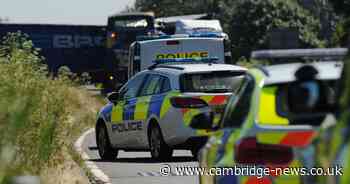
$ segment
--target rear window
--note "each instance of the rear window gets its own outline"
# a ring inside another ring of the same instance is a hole
[[[325,117],[326,113],[332,113],[336,108],[336,92],[335,87],[336,81],[312,81],[308,82],[303,82],[299,83],[295,82],[270,86],[266,87],[271,89],[276,88],[276,108],[277,114],[290,120],[292,124],[303,124],[318,125],[322,122]]]
[[[216,72],[195,73],[182,75],[180,81],[181,91],[184,92],[196,92],[213,93],[217,93],[234,92],[240,85],[244,77],[244,72],[226,71],[214,71]]]

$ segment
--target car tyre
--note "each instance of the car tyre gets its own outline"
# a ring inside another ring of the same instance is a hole
[[[165,142],[164,140],[160,129],[159,126],[152,126],[150,130],[149,138],[149,142],[151,155],[154,160],[161,161],[166,161],[170,159],[172,155],[173,151]]]
[[[98,129],[96,133],[96,141],[98,149],[98,152],[102,160],[109,161],[115,160],[118,154],[118,150],[113,148],[111,145],[108,135],[106,126],[105,125],[101,125],[97,127],[99,128]]]

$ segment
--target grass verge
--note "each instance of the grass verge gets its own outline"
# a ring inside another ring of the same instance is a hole
[[[37,175],[41,177],[42,183],[86,183],[86,179],[80,175],[82,175],[78,166],[74,161],[70,151],[74,142],[82,132],[93,126],[96,117],[97,111],[101,105],[101,100],[93,97],[85,90],[78,88],[78,85],[70,80],[64,75],[60,77],[53,78],[49,76],[46,67],[41,64],[43,59],[28,37],[20,33],[9,33],[2,41],[0,48],[0,161],[0,184],[9,183],[13,176],[24,175]]]

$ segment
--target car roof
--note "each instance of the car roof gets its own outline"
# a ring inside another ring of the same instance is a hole
[[[117,13],[110,16],[108,17],[111,18],[121,17],[128,16],[135,16],[133,17],[141,16],[154,17],[154,13],[152,12],[126,12],[124,13]]]
[[[147,36],[142,36],[137,38],[140,39],[136,41],[140,44],[145,44],[157,42],[164,42],[178,40],[176,41],[189,40],[223,40],[224,38],[223,36],[219,35],[213,34],[213,36],[192,36],[188,34],[180,34],[172,36],[168,36],[154,37],[154,38]]]
[[[291,82],[296,80],[295,73],[299,68],[306,65],[310,65],[314,67],[319,72],[317,76],[315,77],[319,80],[336,80],[340,78],[343,66],[342,62],[338,61],[328,61],[326,62],[316,62],[310,63],[304,64],[306,63],[296,63],[282,64],[267,66],[263,68],[268,72],[268,76],[265,82],[266,85]]]
[[[171,74],[178,75],[186,73],[198,73],[216,71],[238,71],[238,72],[247,70],[246,68],[235,65],[225,64],[213,64],[215,63],[210,64],[206,64],[202,63],[204,64],[177,64],[165,65],[161,65],[151,70],[152,71],[160,72],[163,73],[167,73]]]

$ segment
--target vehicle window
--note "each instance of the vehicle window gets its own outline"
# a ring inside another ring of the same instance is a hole
[[[251,99],[253,95],[255,84],[254,80],[251,76],[247,75],[244,79],[238,91],[237,95],[231,98],[227,106],[228,107],[223,118],[223,127],[240,127],[245,120],[248,115],[250,109]]]
[[[121,20],[115,20],[114,23],[114,27],[121,27],[138,28],[143,28],[148,27],[148,23],[147,19],[143,18],[139,18],[137,19]]]
[[[155,94],[159,94],[161,89],[161,76],[157,75],[150,75],[146,80],[141,90],[140,91],[140,96],[146,96]]]
[[[139,68],[141,68],[140,61],[141,63],[139,56],[140,58],[140,47],[139,43],[137,43],[135,44],[134,53],[134,57],[132,59],[134,60],[129,60],[133,62],[133,74],[134,74],[138,73],[141,69]]]
[[[280,84],[267,87],[273,88],[277,88],[276,106],[276,110],[278,115],[289,119],[292,124],[307,124],[315,126],[319,126],[328,113],[332,113],[336,107],[336,81],[332,80],[324,81],[319,81],[294,82],[285,84]]]
[[[122,98],[125,99],[133,98],[137,97],[138,92],[145,78],[147,78],[146,75],[147,74],[142,74],[140,75],[139,75],[134,78],[129,82],[128,83],[124,89],[122,89],[121,94]]]
[[[217,93],[231,92],[235,91],[239,86],[243,78],[243,72],[221,71],[217,71],[213,72],[199,73],[190,74],[186,74],[181,77],[181,84],[180,84],[182,93],[183,92],[194,92]]]
[[[160,93],[164,93],[170,91],[171,89],[170,81],[169,78],[165,77],[161,77],[162,79],[162,83],[161,81],[162,86],[161,91]]]
[[[131,60],[133,63],[133,75],[139,72],[140,72],[140,60]]]

